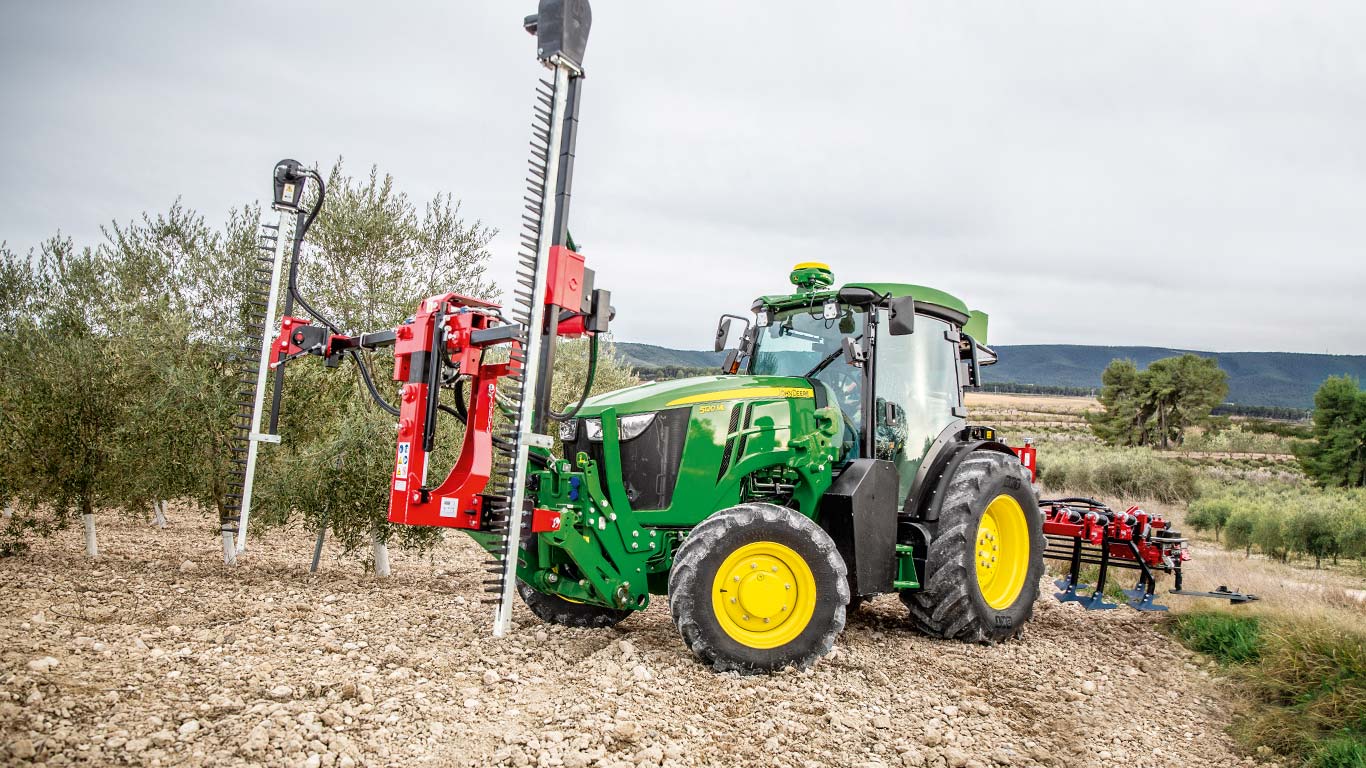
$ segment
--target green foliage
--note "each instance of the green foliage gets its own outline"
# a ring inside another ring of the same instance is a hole
[[[1173,615],[1169,627],[1183,644],[1229,665],[1248,690],[1247,713],[1236,722],[1234,732],[1251,747],[1264,746],[1309,766],[1360,766],[1366,753],[1366,637],[1357,630],[1314,622],[1284,618],[1235,616],[1222,611],[1205,611]]]
[[[1093,397],[1097,395],[1097,388],[1090,387],[1038,384],[1011,382],[993,382],[989,381],[983,383],[979,389],[984,392],[999,393],[1086,397]]]
[[[1313,415],[1313,441],[1298,448],[1296,454],[1306,474],[1322,485],[1357,487],[1366,485],[1366,391],[1362,391],[1357,380],[1345,376],[1327,378],[1315,396],[1315,409]]]
[[[18,255],[0,243],[0,507],[18,503],[0,527],[0,554],[22,551],[27,537],[57,530],[78,510],[109,508],[143,511],[160,498],[189,498],[221,514],[231,463],[229,448],[237,406],[240,330],[252,314],[247,298],[255,261],[259,208],[233,210],[224,228],[215,228],[177,202],[167,212],[108,227],[96,248],[77,249],[69,239],[53,238],[36,254]],[[330,174],[328,204],[310,233],[302,262],[301,287],[344,330],[374,330],[395,326],[426,296],[451,291],[488,299],[494,288],[485,275],[492,229],[459,217],[459,204],[442,194],[419,207],[394,189],[393,180],[374,171],[359,181],[344,175],[340,161]],[[289,366],[281,445],[264,447],[257,485],[262,514],[252,519],[265,526],[299,523],[313,530],[325,520],[343,544],[353,548],[373,536],[384,540],[395,534],[384,521],[394,446],[394,419],[372,404],[349,363],[333,372],[310,360]],[[446,418],[435,463],[452,464],[460,439],[459,425]],[[614,359],[601,366],[600,382],[614,386],[635,381]],[[430,529],[398,530],[401,544],[426,547],[438,533]],[[393,400],[387,354],[371,359],[379,387]],[[582,361],[581,349],[567,351],[558,367],[572,372]]]
[[[1344,734],[1331,737],[1317,746],[1308,764],[1312,768],[1359,768],[1366,765],[1366,737]]]
[[[49,530],[61,526],[71,514],[90,514],[115,497],[121,470],[117,461],[129,400],[139,387],[124,368],[121,349],[110,346],[107,325],[97,312],[109,270],[105,259],[90,249],[77,250],[69,238],[54,237],[26,260],[6,251],[4,332],[0,337],[0,431],[6,436],[0,446],[4,486],[0,496],[15,496],[23,502],[20,522],[10,521],[11,534],[21,530]],[[49,523],[25,525],[41,512],[51,516]]]
[[[1131,500],[1143,499],[1170,502],[1190,500],[1196,496],[1196,477],[1194,471],[1182,464],[1167,460],[1147,448],[1106,448],[1095,446],[1058,445],[1039,455],[1040,480],[1051,490],[1086,494],[1114,496]]]
[[[654,381],[664,381],[719,374],[720,366],[711,367],[667,366],[639,366],[634,369],[636,374],[642,379]]]
[[[1366,489],[1319,488],[1304,482],[1234,482],[1201,485],[1199,498],[1190,505],[1187,521],[1195,530],[1214,530],[1213,520],[1225,514],[1223,544],[1230,549],[1241,549],[1249,555],[1254,548],[1269,557],[1282,560],[1299,555],[1313,558],[1318,568],[1330,557],[1335,563],[1340,557],[1366,558]]]
[[[1218,429],[1212,425],[1199,433],[1187,436],[1182,445],[1183,449],[1192,451],[1246,453],[1262,453],[1283,454],[1292,452],[1296,444],[1294,439],[1268,432],[1256,432],[1242,424],[1234,423]]]
[[[1217,542],[1221,531],[1235,511],[1234,505],[1226,499],[1198,499],[1190,505],[1186,520],[1189,525],[1199,531],[1213,531]]]
[[[1213,658],[1223,665],[1244,664],[1257,661],[1261,654],[1261,623],[1256,616],[1236,616],[1222,612],[1176,613],[1173,622],[1174,632],[1184,645]]]
[[[1159,445],[1164,448],[1181,443],[1188,428],[1207,420],[1214,406],[1222,402],[1228,391],[1227,376],[1212,359],[1190,354],[1155,361],[1141,372],[1132,360],[1113,360],[1102,374],[1102,388],[1099,400],[1105,409],[1103,413],[1086,414],[1095,434],[1104,442],[1120,446],[1144,446]]]

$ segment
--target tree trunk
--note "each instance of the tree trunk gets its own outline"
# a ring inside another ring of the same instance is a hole
[[[386,543],[376,530],[372,535],[374,566],[374,572],[376,577],[381,578],[388,578],[390,575],[390,568],[388,552]]]
[[[94,516],[93,509],[88,502],[82,502],[82,515],[84,530],[84,535],[87,554],[89,558],[97,558],[99,554],[98,549]]]
[[[167,527],[166,509],[168,502],[163,500],[161,501],[154,501],[153,505],[154,513],[152,524],[157,527],[163,529]]]
[[[12,498],[7,501],[4,511],[0,517],[7,521],[13,517],[15,506],[15,502]]]

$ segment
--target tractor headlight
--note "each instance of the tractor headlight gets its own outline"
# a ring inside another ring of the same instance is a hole
[[[641,434],[648,428],[655,418],[656,413],[646,413],[620,417],[619,425],[620,440],[624,441],[633,439]]]
[[[646,413],[625,416],[618,419],[619,440],[627,441],[639,436],[650,426],[656,415],[655,413]],[[600,443],[603,439],[603,433],[601,419],[595,418],[585,418],[583,422],[588,440]]]
[[[601,420],[596,418],[583,419],[583,422],[587,437],[590,441],[597,442],[601,442],[603,438]]]
[[[578,419],[570,418],[559,423],[559,437],[562,442],[572,442],[577,438],[578,424]]]

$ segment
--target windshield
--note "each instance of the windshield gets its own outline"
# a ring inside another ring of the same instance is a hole
[[[754,374],[803,377],[808,376],[828,384],[834,394],[834,402],[844,414],[846,429],[844,459],[853,459],[862,422],[862,371],[848,364],[841,351],[844,337],[859,338],[864,330],[865,315],[842,306],[840,319],[829,320],[823,319],[821,306],[776,312],[769,325],[758,329],[755,350],[749,371]],[[827,363],[819,372],[810,373],[823,363]]]

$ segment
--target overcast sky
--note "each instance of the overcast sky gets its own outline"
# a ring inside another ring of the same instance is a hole
[[[1152,344],[1196,349],[1366,353],[1366,3],[1358,2],[797,2],[655,2],[595,0],[570,227],[617,306],[616,338],[690,348],[708,347],[718,313],[747,309],[754,295],[786,291],[789,267],[800,260],[827,260],[840,280],[898,280],[939,287],[992,314],[992,343]],[[283,156],[328,167],[340,154],[357,174],[376,164],[418,201],[445,190],[464,201],[463,213],[495,227],[494,277],[510,283],[534,84],[541,73],[520,20],[535,2],[75,2],[6,0],[0,8],[0,239],[24,251],[59,229],[87,245],[98,241],[100,224],[167,208],[177,197],[218,223],[232,206],[268,196],[271,166]]]

